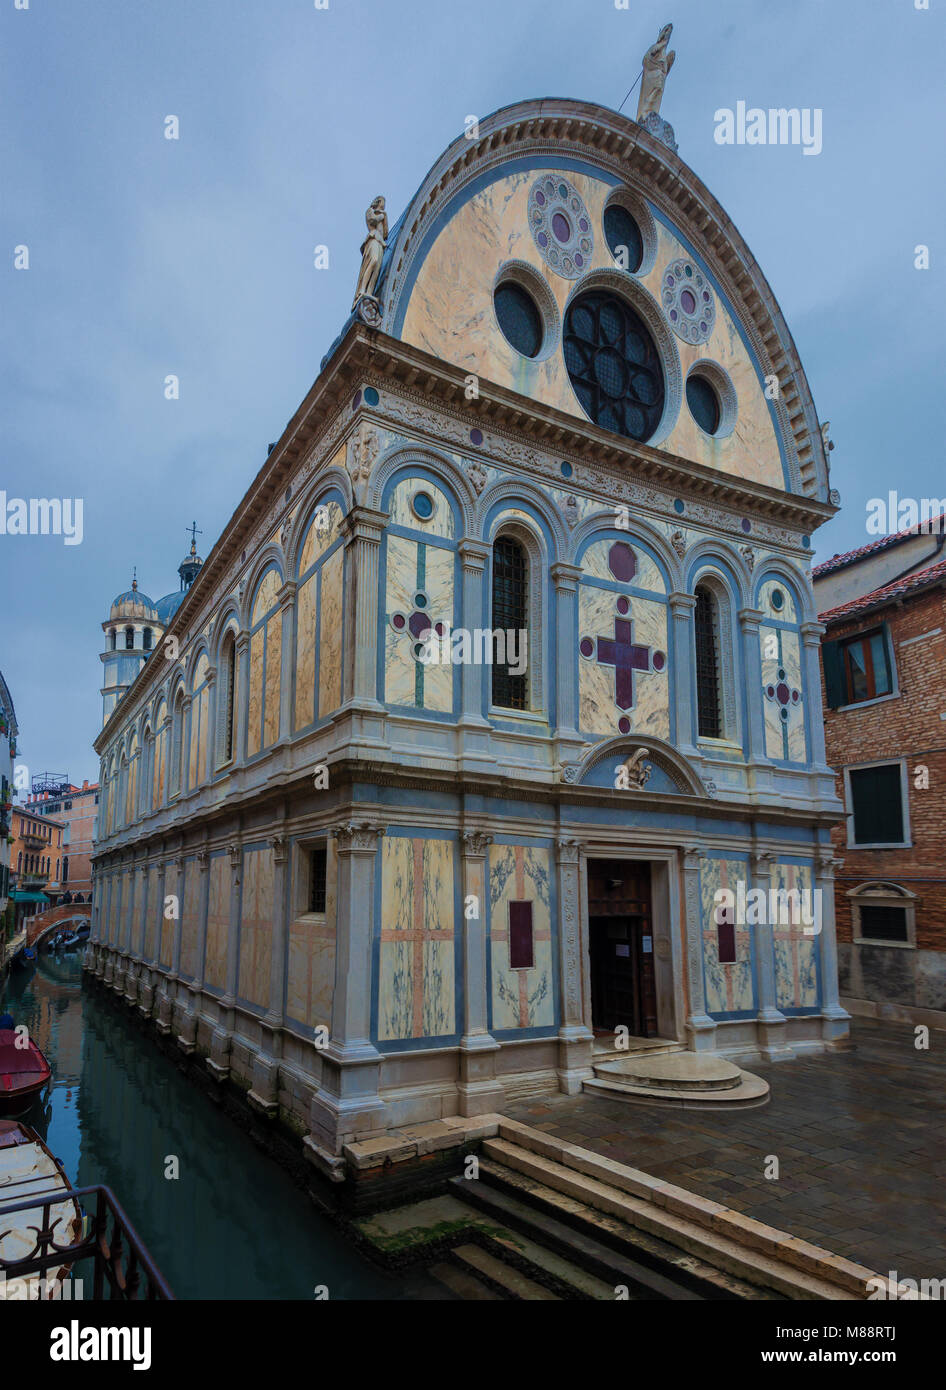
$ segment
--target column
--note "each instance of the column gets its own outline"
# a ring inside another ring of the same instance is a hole
[[[716,1024],[706,1012],[703,967],[703,917],[701,891],[701,863],[705,856],[703,849],[695,844],[685,847],[683,858],[684,906],[686,921],[686,945],[689,1010],[686,1025],[690,1046],[693,1051],[714,1051]]]
[[[813,769],[827,773],[822,693],[820,654],[821,640],[826,630],[823,624],[816,622],[805,622],[799,628],[803,651],[803,665],[804,695],[809,746],[808,760]],[[831,771],[832,790],[835,776]]]
[[[550,571],[555,589],[556,678],[556,694],[557,708],[554,715],[556,725],[557,755],[561,763],[577,761],[583,743],[578,733],[578,678],[577,673],[578,653],[578,597],[580,580],[583,572],[580,566],[561,562],[553,564]]]
[[[758,969],[758,997],[757,1030],[761,1054],[764,1060],[771,1061],[793,1058],[794,1053],[786,1041],[786,1017],[777,1007],[774,946],[775,940],[775,923],[770,922],[767,907],[761,925],[750,926],[749,930],[754,936]],[[751,887],[766,893],[766,904],[771,886],[771,872],[775,857],[772,853],[754,849],[750,855]]]
[[[669,597],[672,631],[671,635],[673,658],[673,680],[676,724],[676,743],[679,750],[686,757],[700,756],[693,741],[695,724],[692,702],[691,673],[693,668],[691,630],[692,626],[692,615],[696,605],[695,595],[674,591]]]
[[[293,675],[295,667],[294,617],[297,586],[296,580],[287,580],[283,585],[279,595],[282,619],[281,640],[282,644],[280,696],[279,740],[288,738],[292,728],[292,709]]]
[[[376,823],[351,821],[337,826],[331,831],[337,842],[337,903],[336,966],[330,1043],[321,1053],[321,1084],[311,1103],[309,1145],[320,1154],[335,1156],[352,1140],[386,1128],[386,1108],[379,1094],[381,1055],[370,1040],[370,1011],[372,992],[371,964],[377,855],[384,828]]]
[[[500,1046],[488,1031],[488,990],[486,925],[489,884],[487,861],[488,849],[494,837],[476,829],[463,831],[460,843],[462,859],[462,941],[464,981],[463,1010],[463,1034],[460,1041],[458,1101],[460,1115],[472,1115],[490,1112],[503,1102],[503,1087],[495,1078],[495,1058]]]
[[[814,871],[815,887],[819,895],[816,899],[816,925],[820,922],[820,956],[822,987],[822,1035],[825,1041],[834,1042],[848,1039],[850,1016],[840,1003],[839,992],[835,905],[835,872],[843,865],[843,860],[835,858],[829,847],[815,858]]]
[[[286,969],[287,937],[288,840],[281,832],[270,838],[269,844],[273,854],[274,882],[269,998],[269,1005],[261,1027],[261,1048],[254,1059],[251,1088],[247,1100],[256,1109],[268,1115],[275,1115],[278,1109],[278,1072],[281,1049],[280,1031],[284,1025],[283,1005]]]
[[[489,544],[466,536],[460,542],[458,548],[461,564],[462,587],[460,611],[463,628],[472,633],[484,626],[483,583],[490,552]],[[488,669],[468,661],[460,667],[461,693],[460,727],[480,731],[467,740],[477,751],[487,749],[489,723],[483,716],[483,688],[484,674],[488,675]]]
[[[760,638],[760,631],[763,615],[760,610],[746,608],[739,610],[738,615],[741,630],[747,701],[748,724],[747,729],[747,759],[749,763],[769,763],[766,752],[763,704],[762,664]]]
[[[582,1082],[592,1076],[592,1052],[593,1034],[584,1019],[582,980],[582,966],[584,955],[582,948],[581,871],[580,843],[575,839],[563,838],[556,845],[560,960],[561,1002],[561,1022],[559,1030],[559,1061],[558,1072],[560,1089],[567,1094],[579,1094],[582,1088]]]
[[[239,939],[241,916],[242,846],[238,839],[228,845],[231,883],[225,991],[219,1002],[218,1018],[211,1035],[210,1054],[206,1066],[215,1080],[224,1081],[229,1077],[231,1040],[234,1023],[234,1013],[238,984]]]
[[[382,710],[377,698],[378,676],[378,626],[380,545],[388,514],[373,508],[354,506],[342,525],[346,534],[346,590],[347,596],[344,702],[371,711]]]

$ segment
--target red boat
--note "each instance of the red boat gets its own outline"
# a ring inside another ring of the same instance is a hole
[[[31,1039],[24,1048],[14,1028],[0,1029],[0,1116],[22,1114],[50,1080],[51,1069],[43,1053]]]

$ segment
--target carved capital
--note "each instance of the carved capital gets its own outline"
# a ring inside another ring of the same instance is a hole
[[[804,622],[798,627],[804,644],[809,647],[820,647],[821,640],[826,631],[825,625],[819,622]]]
[[[583,574],[582,566],[561,562],[551,565],[550,573],[557,592],[575,592]]]
[[[690,594],[674,591],[669,595],[668,600],[672,615],[676,617],[687,617],[696,607],[696,597]]]
[[[227,851],[229,856],[231,869],[236,871],[241,867],[242,861],[242,846],[238,843],[232,843],[227,846]]]
[[[577,839],[569,838],[564,838],[557,841],[556,852],[558,863],[562,866],[579,866],[581,845]]]
[[[334,826],[330,832],[337,842],[337,849],[340,854],[355,852],[377,852],[378,842],[385,832],[385,827],[370,821],[358,822],[350,821]]]
[[[485,570],[489,558],[490,548],[485,542],[475,539],[466,537],[461,540],[458,547],[462,567],[465,572],[477,575],[481,575]]]
[[[815,877],[824,880],[833,880],[836,874],[843,868],[844,860],[835,856],[830,850],[817,855],[814,862]]]
[[[342,521],[341,526],[342,531],[347,537],[349,542],[358,541],[380,546],[385,526],[389,518],[387,513],[377,509],[356,504]]]
[[[761,610],[748,608],[743,608],[738,611],[738,617],[743,633],[750,633],[757,632],[763,620],[764,616]]]
[[[488,847],[493,841],[493,836],[480,830],[467,830],[462,833],[463,852],[466,857],[482,857],[486,854]]]
[[[274,863],[285,863],[288,857],[288,839],[279,833],[270,837],[269,842],[273,855]]]
[[[690,844],[684,847],[684,851],[683,862],[685,871],[699,871],[703,860],[707,857],[705,849],[702,846],[694,844]]]
[[[210,855],[208,848],[202,848],[197,851],[196,859],[198,867],[201,872],[206,872],[209,866]]]

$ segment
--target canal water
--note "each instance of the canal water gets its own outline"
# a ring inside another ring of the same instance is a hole
[[[431,1293],[424,1273],[393,1276],[371,1264],[315,1208],[286,1172],[190,1083],[148,1037],[82,982],[82,952],[41,955],[34,970],[12,972],[0,997],[17,1024],[25,1023],[52,1066],[53,1088],[21,1118],[42,1135],[76,1187],[103,1183],[112,1189],[178,1299],[313,1299],[322,1285],[331,1299],[449,1298],[441,1288]],[[179,1178],[165,1177],[169,1156],[179,1159]]]

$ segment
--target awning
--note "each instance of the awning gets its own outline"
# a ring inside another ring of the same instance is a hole
[[[24,891],[18,891],[14,890],[11,894],[11,900],[15,902],[36,902],[49,903],[50,899],[46,895],[41,892],[28,890]]]

